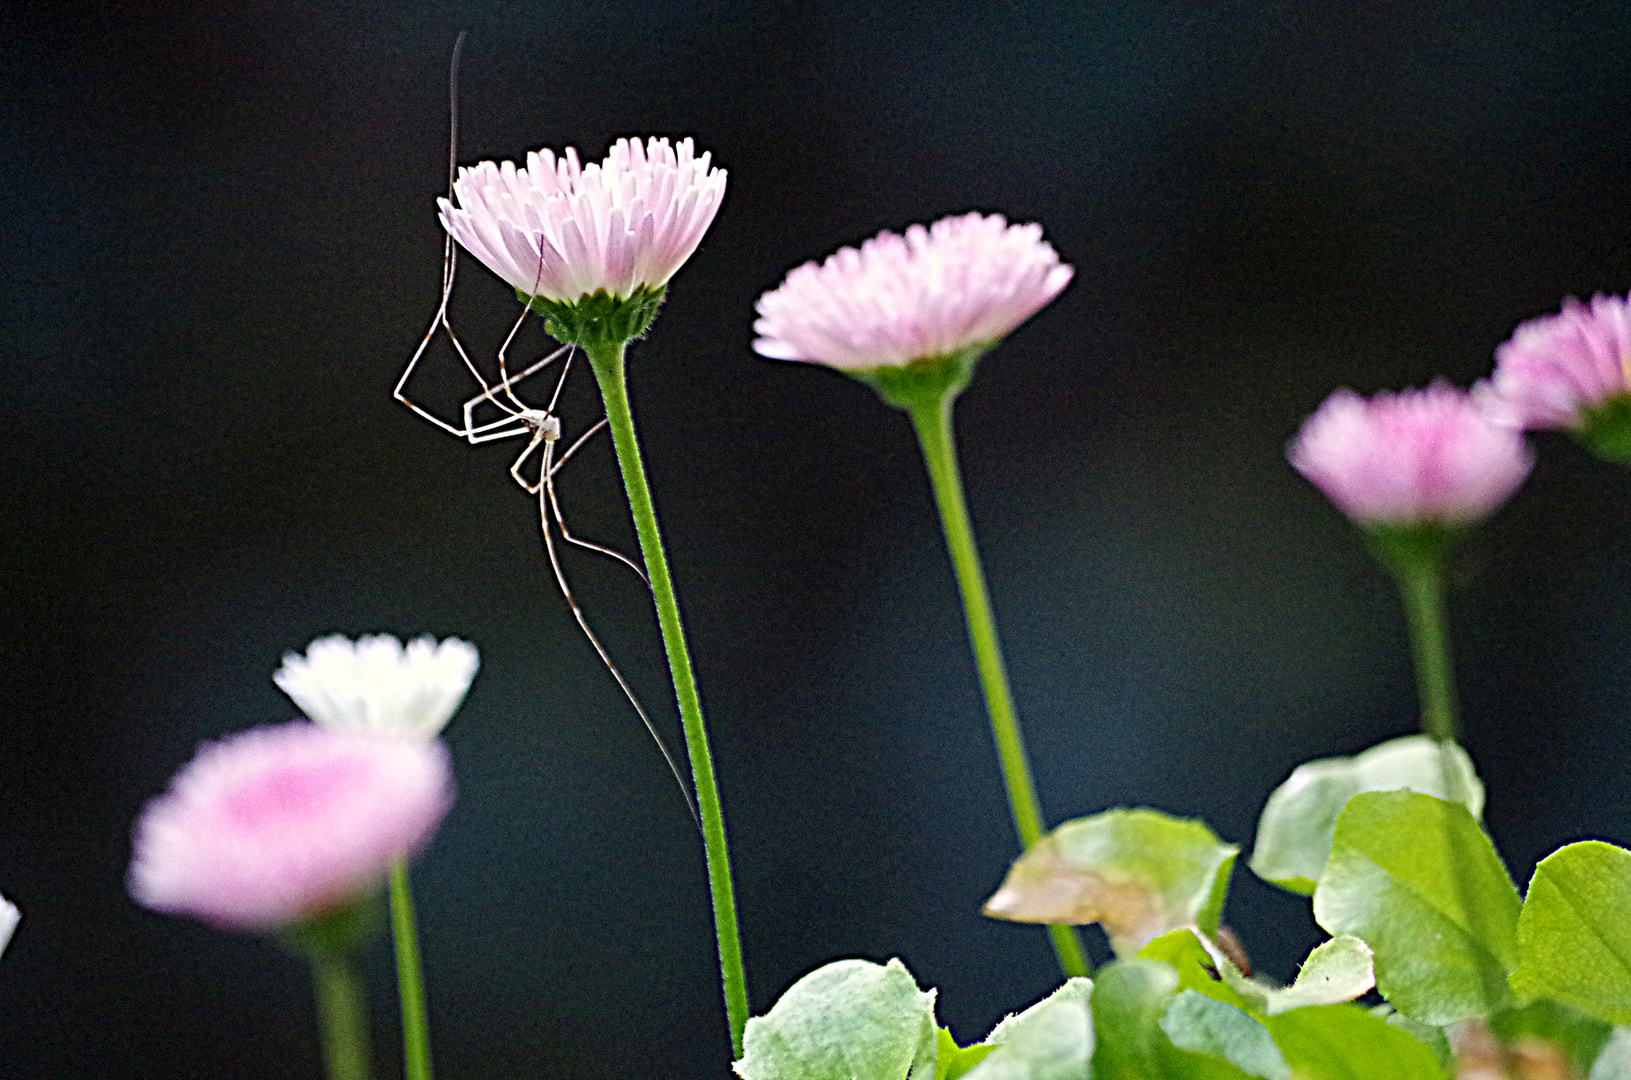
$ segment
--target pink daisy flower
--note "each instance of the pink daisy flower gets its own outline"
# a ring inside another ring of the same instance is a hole
[[[156,911],[191,915],[223,929],[274,930],[327,911],[386,880],[391,862],[426,845],[452,803],[452,784],[447,752],[440,742],[377,738],[328,730],[304,721],[249,730],[206,745],[175,775],[167,792],[148,803],[136,825],[128,885],[135,900]]]
[[[558,159],[550,148],[528,154],[526,167],[488,161],[460,170],[454,188],[458,206],[439,198],[441,223],[458,242],[520,293],[568,305],[601,291],[624,300],[638,291],[661,289],[694,252],[722,203],[727,173],[711,166],[708,152],[696,158],[691,138],[671,146],[666,138],[619,139],[602,162],[581,166],[575,149],[568,147]]]
[[[1509,409],[1512,420],[1528,428],[1585,427],[1591,411],[1614,398],[1631,398],[1631,306],[1626,298],[1597,295],[1588,304],[1566,297],[1559,313],[1525,321],[1496,351],[1496,369],[1490,383],[1495,401]]]
[[[1348,389],[1337,389],[1304,424],[1287,451],[1291,464],[1326,494],[1349,517],[1362,525],[1469,524],[1489,516],[1520,486],[1532,467],[1532,456],[1519,430],[1498,422],[1467,393],[1440,381],[1424,389],[1379,394],[1368,400]]]
[[[968,214],[944,218],[930,226],[912,225],[903,236],[886,231],[857,248],[843,247],[820,264],[811,261],[791,271],[779,287],[763,295],[757,304],[755,351],[766,357],[820,363],[849,371],[901,365],[994,344],[1059,294],[1074,274],[1044,239],[1039,224],[1009,225],[1001,215]]]

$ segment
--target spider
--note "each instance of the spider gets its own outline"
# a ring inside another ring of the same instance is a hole
[[[475,444],[526,436],[529,442],[510,466],[510,475],[528,494],[538,496],[542,538],[559,588],[582,631],[648,730],[679,786],[692,817],[700,830],[701,822],[695,802],[676,759],[632,689],[596,635],[572,593],[553,537],[556,530],[566,542],[611,557],[631,569],[649,589],[649,580],[643,568],[618,551],[574,536],[567,527],[554,483],[555,474],[594,436],[608,425],[604,417],[577,437],[557,459],[555,450],[564,428],[555,411],[576,349],[562,345],[513,376],[509,374],[507,353],[527,315],[525,308],[497,352],[499,382],[490,385],[458,339],[447,314],[457,266],[457,247],[450,234],[445,240],[440,304],[426,333],[392,391],[395,400],[448,433]],[[439,330],[443,330],[465,367],[482,390],[462,404],[462,426],[456,426],[408,399],[404,388]],[[514,387],[562,357],[561,374],[544,409],[526,404],[515,392]],[[462,31],[455,43],[450,75],[451,128],[449,162],[450,199],[455,176],[458,121],[457,80],[459,60],[466,35]],[[477,423],[474,412],[485,403],[502,413],[496,420]],[[536,454],[540,460],[537,480],[531,483],[523,473],[523,467]]]

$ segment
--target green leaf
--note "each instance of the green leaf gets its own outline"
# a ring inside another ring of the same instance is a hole
[[[949,1029],[940,1028],[937,1034],[937,1056],[934,1076],[936,1080],[958,1080],[977,1065],[997,1047],[984,1043],[959,1048]]]
[[[986,1044],[995,1044],[988,1057],[968,1074],[968,1080],[1086,1080],[1091,1074],[1090,1062],[1094,1051],[1094,1034],[1090,1001],[1093,990],[1093,980],[1074,977],[1049,997],[1021,1013],[1004,1019],[988,1036]]]
[[[1092,1063],[1092,1080],[1240,1080],[1248,1075],[1226,1060],[1176,1048],[1160,1025],[1174,994],[1179,977],[1172,967],[1160,961],[1136,959],[1113,963],[1099,971],[1091,1001],[1096,1047]]]
[[[1150,809],[1118,809],[1062,823],[1016,860],[998,891],[986,902],[985,915],[1019,922],[1088,924],[1102,923],[1118,956],[1131,958],[1150,940],[1173,929],[1193,926],[1215,933],[1237,847],[1220,841],[1201,821],[1176,818]]]
[[[1474,1016],[1484,1016],[1511,1003],[1506,976],[1517,964],[1516,926],[1520,904],[1515,889],[1488,837],[1464,806],[1408,791],[1362,793],[1351,798],[1338,820],[1330,859],[1314,897],[1315,918],[1329,933],[1359,936],[1374,951],[1377,988],[1398,1010],[1422,1022],[1440,1026]]]
[[[1589,1080],[1631,1080],[1631,1028],[1615,1027],[1609,1041],[1600,1053],[1589,1074]]]
[[[1263,1000],[1254,983],[1249,985],[1243,994],[1224,973],[1232,970],[1232,965],[1209,952],[1192,930],[1175,930],[1153,940],[1138,952],[1138,958],[1163,961],[1173,967],[1179,977],[1176,988],[1179,992],[1194,991],[1218,1001],[1246,1011],[1262,1011]]]
[[[1371,948],[1358,938],[1350,935],[1340,935],[1317,946],[1304,961],[1292,987],[1267,990],[1264,1011],[1272,1015],[1307,1006],[1326,1005],[1350,1001],[1369,991],[1375,984],[1373,956]]]
[[[1183,990],[1169,1003],[1159,1024],[1174,1046],[1180,1049],[1228,1061],[1250,1076],[1268,1080],[1289,1080],[1290,1072],[1287,1063],[1265,1027],[1241,1009],[1192,990]]]
[[[1548,997],[1571,1004],[1613,1024],[1631,1024],[1631,852],[1597,840],[1567,845],[1541,861],[1533,875],[1517,929],[1520,963],[1511,978],[1512,988],[1522,997]]]
[[[1445,1030],[1440,1027],[1421,1023],[1393,1010],[1391,1006],[1383,1005],[1372,1011],[1373,1015],[1382,1016],[1389,1025],[1407,1033],[1430,1051],[1447,1072],[1451,1070],[1455,1063],[1454,1053],[1449,1043]]]
[[[1445,1073],[1434,1053],[1407,1033],[1359,1007],[1347,1003],[1294,1009],[1267,1020],[1267,1027],[1297,1080],[1443,1080]]]
[[[1466,753],[1454,744],[1446,747],[1421,734],[1388,740],[1352,757],[1323,758],[1302,764],[1270,795],[1260,820],[1250,866],[1257,876],[1298,894],[1312,896],[1327,860],[1337,817],[1349,798],[1361,792],[1405,789],[1452,800],[1451,784],[1455,785],[1472,816],[1479,819],[1484,803],[1484,789]]]
[[[1334,938],[1316,947],[1304,962],[1292,987],[1281,987],[1265,979],[1244,977],[1223,954],[1211,952],[1192,931],[1174,931],[1152,941],[1138,954],[1140,958],[1160,960],[1172,965],[1179,975],[1178,990],[1192,990],[1256,1016],[1273,1015],[1293,1008],[1350,1001],[1374,987],[1371,949],[1352,935]]]
[[[745,1080],[928,1080],[936,1073],[937,1031],[933,1012],[935,993],[920,991],[910,973],[897,958],[885,965],[854,959],[833,962],[803,977],[787,990],[767,1014],[747,1021],[743,1056],[733,1068]]]
[[[1528,1004],[1497,1013],[1488,1018],[1487,1024],[1492,1034],[1504,1044],[1514,1047],[1537,1041],[1550,1044],[1573,1065],[1573,1075],[1585,1076],[1599,1057],[1613,1030],[1610,1025],[1567,1005],[1549,1000],[1538,1000]]]

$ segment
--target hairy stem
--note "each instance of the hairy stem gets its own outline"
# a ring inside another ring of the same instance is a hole
[[[954,445],[951,422],[953,394],[948,392],[934,400],[923,400],[910,410],[941,518],[944,535],[962,597],[968,633],[988,711],[1013,820],[1023,848],[1030,849],[1043,835],[1043,819],[999,644],[986,583],[967,507]],[[1086,976],[1091,970],[1073,926],[1053,925],[1048,928],[1059,963],[1066,976]]]
[[[626,343],[587,346],[586,351],[601,390],[618,461],[650,583],[683,726],[702,829],[726,1009],[734,1055],[740,1058],[748,1012],[748,999],[723,816],[705,724],[678,607],[645,474],[627,394],[624,361]]]

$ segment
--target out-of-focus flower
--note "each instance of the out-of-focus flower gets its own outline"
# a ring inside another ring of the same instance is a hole
[[[472,644],[450,636],[439,644],[428,634],[402,645],[393,635],[366,635],[354,642],[338,634],[314,640],[303,655],[288,652],[273,681],[317,724],[332,729],[362,733],[430,739],[438,735],[461,704],[479,667],[478,651]]]
[[[1474,389],[1483,402],[1506,422],[1530,428],[1567,428],[1596,454],[1631,465],[1631,304],[1626,297],[1595,295],[1588,305],[1573,298],[1564,299],[1561,312],[1520,323],[1509,340],[1496,349],[1496,369],[1490,381]]]
[[[168,791],[148,804],[136,825],[128,885],[134,899],[153,910],[190,915],[225,929],[274,930],[333,910],[382,883],[393,859],[409,856],[429,841],[452,802],[449,759],[441,742],[378,738],[328,730],[304,721],[253,729],[204,746],[174,777]]]
[[[16,906],[0,895],[0,955],[3,953],[12,935],[20,921],[21,913]]]
[[[1438,381],[1425,389],[1379,394],[1368,400],[1348,389],[1337,389],[1303,425],[1287,452],[1292,465],[1319,488],[1350,518],[1364,526],[1461,525],[1474,523],[1493,513],[1521,484],[1532,467],[1532,456],[1519,430],[1495,421],[1468,393]]]
[[[1626,298],[1597,295],[1587,305],[1572,297],[1564,299],[1560,313],[1522,322],[1496,352],[1496,368],[1490,384],[1499,400],[1513,408],[1521,425],[1533,428],[1577,427],[1585,422],[1584,413],[1613,398],[1631,396],[1631,307]]]
[[[903,236],[886,231],[857,248],[843,247],[819,264],[811,261],[791,271],[781,285],[758,300],[755,350],[765,357],[821,363],[850,372],[900,365],[991,346],[1057,296],[1074,274],[1044,239],[1039,224],[1009,225],[1001,215],[968,214],[944,218],[928,227],[913,224]]]
[[[460,171],[454,187],[458,205],[439,199],[442,224],[467,250],[523,295],[571,305],[602,290],[612,298],[627,299],[640,291],[659,291],[694,252],[720,206],[726,186],[726,171],[710,167],[709,153],[696,157],[689,137],[672,146],[665,138],[619,139],[602,162],[580,167],[576,150],[568,147],[558,159],[550,149],[529,153],[526,167],[488,161]]]

